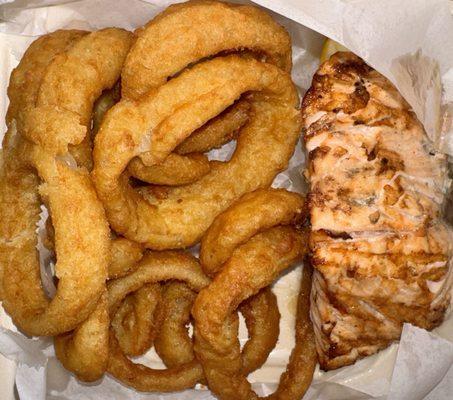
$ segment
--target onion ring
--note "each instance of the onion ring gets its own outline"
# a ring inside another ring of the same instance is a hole
[[[87,382],[92,382],[97,380],[103,375],[106,370],[108,361],[108,348],[109,322],[109,318],[107,308],[107,293],[105,292],[98,302],[96,307],[89,317],[72,332],[63,334],[55,337],[54,342],[55,351],[57,357],[66,369],[72,372],[81,380]]]
[[[196,292],[192,291],[187,285],[181,282],[169,282],[165,286],[160,307],[162,311],[162,323],[154,342],[154,346],[157,353],[164,363],[168,368],[175,367],[188,363],[194,360],[193,343],[188,331],[187,325],[190,321],[191,315],[191,309],[196,296]]]
[[[300,195],[281,189],[262,189],[244,195],[240,200],[225,211],[218,215],[202,239],[200,255],[200,262],[205,273],[210,276],[214,275],[231,256],[236,247],[246,242],[256,234],[276,225],[285,225],[294,223],[303,218],[304,206],[304,200]]]
[[[109,232],[103,209],[97,198],[89,177],[85,171],[69,167],[35,145],[20,140],[14,148],[5,148],[17,165],[5,169],[2,192],[2,222],[5,226],[14,227],[13,231],[5,237],[7,244],[4,255],[8,257],[3,278],[4,300],[3,305],[17,326],[29,335],[53,336],[73,329],[88,317],[93,310],[105,287],[109,246]],[[57,257],[56,274],[59,279],[57,292],[53,300],[48,299],[41,286],[39,259],[36,249],[37,238],[35,231],[40,211],[40,203],[39,194],[45,198],[52,215],[55,231],[55,244]],[[38,175],[44,182],[39,186]],[[24,210],[18,214],[17,209]]]
[[[239,309],[245,320],[249,338],[242,350],[242,364],[241,373],[246,376],[261,367],[266,361],[271,351],[275,348],[280,332],[279,328],[280,316],[277,303],[277,299],[270,287],[263,289],[256,294],[240,304]]]
[[[258,398],[247,381],[243,371],[244,366],[240,356],[240,348],[237,338],[238,320],[234,312],[240,303],[272,283],[278,275],[306,253],[307,249],[307,235],[298,231],[293,227],[284,225],[302,222],[305,212],[304,200],[300,195],[279,189],[256,190],[245,195],[236,203],[217,217],[203,238],[200,254],[203,268],[215,276],[211,284],[200,292],[193,307],[193,314],[195,321],[195,354],[202,364],[210,389],[222,399],[243,399]],[[309,328],[309,291],[303,295],[307,305],[298,323],[297,344],[290,362],[287,373],[283,375],[279,389],[271,398],[298,399],[303,395],[312,377],[316,359],[313,331],[301,327]],[[302,361],[311,356],[311,362],[298,373]],[[294,378],[293,373],[302,379],[301,383],[293,383]],[[305,337],[311,341],[304,344]]]
[[[31,44],[24,54],[18,66],[12,71],[8,88],[9,105],[6,117],[7,131],[3,140],[3,146],[0,172],[1,174],[0,197],[2,204],[0,208],[0,217],[4,212],[8,213],[6,194],[2,194],[2,189],[7,181],[5,169],[9,168],[16,169],[15,157],[9,157],[7,149],[14,146],[13,141],[17,141],[17,120],[24,107],[33,105],[45,70],[54,57],[71,46],[87,32],[72,30],[64,31],[60,30],[41,37]],[[0,238],[5,239],[0,242],[0,301],[3,297],[3,290],[2,279],[4,267],[8,261],[6,248],[8,239],[19,234],[24,226],[15,224],[11,226],[6,225],[4,218],[0,218]],[[27,186],[28,179],[34,179],[30,176],[27,180],[15,182],[19,191],[23,186]]]
[[[108,286],[109,292],[109,311],[112,317],[125,297],[148,283],[155,283],[174,279],[186,282],[190,288],[197,292],[211,282],[203,273],[196,259],[188,254],[177,252],[147,253],[139,263],[139,267],[129,275],[111,282]],[[110,354],[108,372],[127,385],[141,391],[161,391],[165,392],[186,389],[194,386],[203,376],[203,370],[196,360],[178,367],[165,370],[156,370],[131,362],[122,351],[113,332],[110,333]]]
[[[106,116],[95,141],[93,179],[113,228],[126,237],[152,248],[159,249],[189,246],[197,241],[209,226],[217,214],[225,209],[242,194],[270,184],[277,173],[286,167],[299,135],[300,116],[297,110],[298,97],[289,75],[272,65],[236,56],[222,57],[198,64],[136,102],[123,100],[111,109]],[[130,187],[123,172],[131,159],[146,151],[150,154],[149,158],[157,164],[166,158],[173,149],[193,131],[227,107],[245,91],[263,91],[255,93],[253,103],[254,117],[241,133],[235,153],[229,162],[216,164],[211,168],[211,172],[193,184],[171,190],[165,200],[156,200],[155,204],[150,204]],[[183,90],[190,87],[189,93]],[[150,138],[148,133],[154,129]]]
[[[208,123],[194,132],[180,144],[176,147],[175,152],[182,155],[199,152],[203,153],[220,147],[232,140],[237,138],[239,131],[249,120],[249,112],[251,107],[249,102],[245,100],[241,100],[226,109],[223,113],[209,121]]]
[[[177,75],[185,68],[206,58],[227,52],[246,50],[269,63],[276,65],[288,72],[291,68],[291,44],[289,36],[285,29],[279,25],[266,13],[256,7],[232,5],[213,1],[195,1],[170,6],[142,28],[136,31],[137,39],[126,60],[122,78],[122,89],[124,97],[138,100],[140,96],[166,83],[168,79]],[[208,145],[209,150],[219,145],[238,131],[243,124],[214,123],[207,129],[202,128],[196,133],[194,141],[187,139],[193,145]],[[179,180],[173,179],[170,184],[186,184],[197,180],[206,173],[207,164],[195,171]],[[180,157],[172,160],[176,171],[183,171],[189,162]],[[160,182],[150,178],[156,176],[159,171],[149,172],[146,182],[160,184]],[[244,111],[241,105],[232,105],[234,115]],[[221,115],[218,119],[226,119],[234,123],[241,122],[231,118],[231,115]],[[168,171],[173,169],[166,165],[167,161],[163,160],[160,166]],[[247,25],[246,30],[240,28]],[[139,165],[141,161],[133,161]],[[151,171],[156,167],[148,167]],[[147,169],[142,164],[141,169]],[[230,131],[224,130],[231,127]]]
[[[54,57],[43,74],[34,104],[28,104],[17,120],[20,132],[34,143],[20,142],[15,150],[23,157],[23,164],[19,168],[23,177],[36,169],[37,174],[21,194],[24,198],[22,204],[30,203],[29,197],[35,200],[33,205],[35,210],[38,191],[37,175],[45,182],[40,188],[41,196],[46,197],[55,226],[55,245],[58,258],[56,272],[60,279],[55,297],[50,302],[40,288],[39,269],[33,274],[29,274],[33,265],[23,267],[5,281],[5,308],[21,328],[31,335],[57,335],[75,329],[74,331],[55,338],[57,355],[65,366],[81,379],[91,381],[99,378],[107,367],[108,345],[108,322],[106,304],[100,297],[105,290],[108,244],[108,229],[103,211],[91,186],[90,179],[84,171],[71,164],[66,166],[68,146],[74,144],[73,153],[79,163],[89,168],[91,156],[89,138],[86,131],[91,120],[91,109],[95,99],[104,89],[112,86],[118,78],[124,58],[131,42],[131,35],[124,30],[106,29],[81,38],[64,52]],[[107,51],[115,50],[115,56],[103,60],[102,46],[110,46]],[[6,197],[11,197],[14,186],[13,179],[9,179]],[[20,298],[17,291],[27,284],[27,295]],[[22,283],[26,271],[32,278]],[[79,217],[88,219],[85,223],[76,222]],[[63,214],[72,208],[71,218]],[[87,264],[91,263],[91,270],[87,272]],[[78,250],[70,254],[73,247]],[[79,269],[73,268],[73,264],[77,264]],[[87,357],[80,357],[86,351]]]
[[[172,186],[188,184],[196,181],[208,173],[210,169],[208,159],[205,155],[197,153],[182,156],[171,152],[162,164],[148,166],[138,157],[131,160],[128,166],[128,172],[134,177],[142,181],[158,185],[170,185]]]
[[[248,242],[237,248],[210,285],[200,292],[194,304],[193,313],[195,320],[195,352],[203,367],[210,389],[221,399],[254,399],[259,398],[253,391],[245,376],[241,372],[240,346],[237,337],[238,322],[233,312],[240,302],[257,292],[261,288],[269,285],[283,270],[306,253],[306,237],[289,226],[271,228],[254,236]],[[309,321],[307,305],[304,317],[306,330],[301,335],[297,335],[299,340],[291,358],[287,373],[283,377],[276,393],[271,398],[300,399],[311,381],[316,361],[316,354],[313,333]],[[301,367],[308,358],[311,362],[300,371],[294,367]],[[303,295],[308,305],[309,299],[309,291]],[[293,376],[289,379],[290,374],[297,374],[297,379]]]
[[[56,56],[45,72],[38,93],[35,106],[23,113],[25,118],[21,123],[21,131],[28,138],[48,151],[55,154],[66,154],[69,145],[75,146],[69,149],[79,165],[83,165],[89,169],[91,165],[91,147],[89,134],[93,105],[95,101],[101,94],[103,90],[112,88],[119,78],[124,60],[133,40],[131,32],[116,28],[108,28],[88,34],[83,37],[64,53]]]
[[[181,282],[171,282],[166,285],[160,305],[162,312],[162,322],[154,343],[155,349],[157,353],[167,367],[176,367],[194,360],[193,342],[188,333],[187,324],[190,323],[191,309],[197,294]],[[278,310],[276,297],[268,287],[242,304],[239,308],[244,317],[249,334],[249,338],[242,351],[242,358],[243,364],[242,373],[247,375],[257,369],[263,364],[274,347],[278,338],[280,314]]]
[[[106,289],[104,294],[91,315],[73,331],[54,337],[54,344],[57,357],[66,369],[72,372],[81,380],[87,382],[92,382],[102,377],[107,368],[108,360],[109,326],[111,322],[109,318]],[[152,300],[158,301],[153,297],[155,289],[142,288],[142,290],[132,295],[132,299],[125,306],[118,318],[122,317],[132,325],[126,326],[117,320],[112,322],[116,330],[121,345],[128,353],[135,353],[145,352],[153,338],[147,336],[152,334],[154,320],[142,312],[152,311],[155,306]],[[135,268],[137,263],[143,256],[142,248],[136,243],[123,238],[117,238],[111,241],[111,256],[108,268],[108,278],[115,276],[123,276]]]
[[[187,3],[172,5],[136,32],[138,37],[126,59],[122,76],[122,87],[123,95],[128,98],[137,99],[151,90],[165,84],[170,77],[174,76],[188,66],[202,59],[227,51],[233,51],[246,49],[259,53],[266,62],[273,64],[288,72],[291,68],[291,43],[289,35],[284,28],[276,23],[267,13],[256,7],[240,5],[234,5],[213,1],[192,1]]]
[[[136,291],[130,294],[125,298],[112,319],[111,325],[119,345],[126,356],[138,356],[144,354],[152,346],[157,334],[161,330],[162,313],[158,305],[161,298],[161,286],[158,284],[147,284]]]
[[[132,42],[132,35],[127,31],[115,28],[109,28],[86,35],[67,51],[54,59],[47,69],[40,86],[35,107],[27,111],[24,134],[38,145],[55,154],[65,154],[69,149],[77,162],[91,169],[91,141],[90,133],[93,106],[95,101],[101,94],[103,90],[112,88],[117,81],[127,52]],[[58,356],[65,367],[75,373],[81,380],[92,381],[101,377],[107,367],[108,357],[108,333],[109,321],[105,301],[101,301],[92,315],[72,333],[57,337],[54,341]],[[84,358],[80,355],[84,353],[90,354]],[[61,122],[66,130],[62,131]],[[83,135],[78,137],[76,132]],[[75,145],[71,149],[68,145]]]
[[[179,185],[191,183],[197,180],[209,171],[209,161],[204,155],[200,154],[186,155],[170,154],[168,158],[160,165],[148,166],[139,158],[133,159],[128,168],[130,175],[142,181],[158,185]],[[92,122],[92,138],[94,138],[98,131],[106,112],[120,100],[120,85],[116,84],[113,89],[104,91],[95,103],[93,109]],[[212,137],[212,130],[209,123],[207,126],[202,128],[199,133],[201,140],[210,141],[221,140],[221,138]],[[227,136],[230,132],[223,132],[219,131],[217,134]],[[218,143],[214,142],[212,148]],[[206,134],[202,133],[206,130]]]
[[[153,344],[169,370],[155,370],[135,364],[128,359],[114,332],[111,334],[110,347],[111,354],[109,372],[118,379],[140,391],[163,391],[180,390],[191,387],[203,379],[202,368],[194,357],[192,342],[185,326],[189,322],[191,306],[195,296],[195,292],[209,283],[208,279],[203,276],[195,259],[187,254],[175,252],[163,252],[161,253],[148,253],[140,263],[138,269],[126,277],[113,281],[109,285],[109,293],[110,313],[114,321],[124,298],[145,287],[148,283],[175,279],[185,281],[192,286],[192,290],[185,284],[178,282],[168,282],[160,304],[162,323]],[[270,327],[278,332],[279,315],[272,314],[276,299],[270,290],[265,289],[262,296],[256,296],[243,306],[248,309],[244,314],[251,338],[243,349],[244,366],[243,373],[247,374],[263,364],[276,342],[269,343],[265,340],[272,335],[256,331]],[[188,276],[189,272],[198,283],[190,283]],[[258,300],[261,304],[252,304]],[[154,300],[150,303],[155,304]]]
[[[72,168],[37,146],[22,140],[16,129],[16,122],[32,108],[41,86],[40,79],[50,65],[86,34],[79,31],[58,31],[37,41],[32,46],[13,76],[13,82],[18,75],[19,84],[11,86],[10,93],[21,87],[29,92],[16,98],[25,102],[17,115],[13,108],[9,113],[10,124],[4,143],[4,161],[1,210],[2,216],[2,236],[6,244],[4,254],[9,260],[4,265],[7,276],[3,279],[4,297],[4,308],[12,317],[17,326],[30,335],[53,335],[71,330],[88,317],[102,293],[105,280],[108,249],[107,226],[103,210],[92,187],[89,177],[85,172]],[[46,200],[55,223],[55,233],[57,240],[56,252],[59,257],[56,267],[57,275],[60,279],[58,290],[53,300],[49,300],[41,288],[39,260],[35,247],[37,240],[35,231],[41,204],[39,194]],[[28,68],[36,68],[37,73],[27,85],[20,80],[29,77]],[[39,176],[44,182],[39,187]],[[79,251],[85,252],[82,259]],[[24,210],[18,214],[17,209]]]
[[[129,173],[134,177],[148,183],[159,185],[165,185],[174,186],[187,184],[195,182],[210,171],[210,163],[207,157],[199,153],[203,153],[211,150],[220,147],[231,140],[236,138],[239,131],[246,123],[249,118],[250,105],[246,100],[242,100],[228,108],[218,116],[212,119],[195,131],[176,148],[174,153],[169,154],[167,158],[161,164],[152,166],[147,165],[146,158],[146,153],[134,159],[129,163],[128,168]]]

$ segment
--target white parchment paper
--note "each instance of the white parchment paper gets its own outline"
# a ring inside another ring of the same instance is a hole
[[[290,32],[293,40],[294,64],[293,77],[302,94],[310,85],[312,76],[316,69],[325,35],[338,41],[359,55],[393,82],[410,103],[433,140],[443,151],[453,154],[453,20],[449,12],[449,1],[443,0],[257,0],[258,4],[276,12],[275,16]],[[453,317],[451,312],[443,325],[431,333],[405,324],[400,342],[375,355],[359,361],[355,365],[326,373],[317,371],[312,386],[304,399],[315,400],[389,399],[394,400],[445,400],[453,398]],[[0,133],[5,131],[4,121],[7,105],[6,89],[10,72],[17,64],[28,45],[39,35],[61,28],[97,29],[109,26],[118,26],[131,30],[142,25],[174,1],[106,0],[55,1],[37,0],[0,0],[0,129]],[[141,394],[127,388],[108,376],[93,385],[82,384],[61,367],[55,357],[50,340],[30,339],[18,333],[0,306],[0,399],[10,400],[17,396],[23,400],[150,399],[201,400],[213,398],[206,390],[193,390],[171,395]],[[267,394],[273,390],[285,366],[293,344],[293,329],[300,268],[296,268],[276,282],[274,289],[282,315],[280,340],[265,366],[250,376],[260,393]],[[300,175],[305,158],[299,145],[287,171],[276,177],[274,186],[303,191],[304,185]],[[160,365],[153,351],[139,360],[151,366]],[[212,158],[224,158],[233,150],[232,145],[212,154]],[[240,334],[244,341],[247,333],[242,327]]]

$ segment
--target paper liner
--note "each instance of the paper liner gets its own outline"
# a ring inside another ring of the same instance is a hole
[[[258,0],[257,3],[278,13],[273,16],[289,30],[293,40],[293,77],[302,95],[309,86],[317,66],[325,35],[342,43],[391,80],[411,104],[432,139],[446,152],[453,154],[453,40],[453,21],[448,12],[449,1],[401,0],[363,0],[351,1],[329,0]],[[305,399],[330,400],[374,399],[419,400],[450,400],[453,381],[453,316],[450,311],[443,325],[431,333],[405,324],[400,343],[347,367],[325,373],[318,371]],[[131,29],[142,25],[174,1],[104,0],[61,1],[29,0],[0,0],[0,120],[3,125],[7,107],[6,89],[11,71],[17,64],[28,45],[39,35],[61,28],[99,29],[110,25]],[[0,307],[0,351],[7,359],[0,355],[0,390],[5,400],[12,400],[14,379],[20,399],[25,400],[148,399],[203,400],[213,398],[207,390],[192,390],[164,395],[139,393],[106,376],[99,382],[88,385],[79,382],[57,362],[50,339],[29,339],[18,332]],[[282,315],[280,340],[263,368],[249,376],[259,393],[268,394],[274,390],[280,374],[284,369],[294,342],[293,332],[300,267],[296,267],[273,285]],[[301,176],[306,158],[299,144],[288,168],[277,176],[273,186],[304,192],[307,187]],[[211,158],[223,159],[231,154],[234,143],[210,154]],[[159,364],[153,351],[143,358],[147,364]],[[245,342],[247,334],[242,323],[240,331],[241,342]],[[12,362],[8,359],[17,361],[17,372]]]

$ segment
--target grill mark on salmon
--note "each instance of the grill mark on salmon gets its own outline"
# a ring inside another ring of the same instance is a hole
[[[388,80],[351,53],[337,53],[320,67],[302,103],[305,142],[309,162],[307,173],[310,185],[308,200],[311,227],[310,244],[310,259],[315,269],[313,280],[311,314],[315,329],[318,355],[322,369],[329,370],[353,363],[359,358],[373,354],[400,337],[403,323],[407,322],[430,330],[440,324],[450,302],[448,286],[451,282],[449,264],[451,230],[442,221],[441,212],[448,184],[446,156],[434,150],[421,125],[407,103]],[[438,283],[438,290],[432,291],[433,283]]]

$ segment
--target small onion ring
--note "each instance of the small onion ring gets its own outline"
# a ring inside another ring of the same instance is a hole
[[[231,256],[236,247],[246,242],[256,234],[276,225],[284,225],[293,224],[304,217],[304,200],[299,194],[280,189],[262,189],[243,195],[239,201],[217,216],[202,239],[200,254],[200,262],[205,273],[210,276],[214,275]]]
[[[119,345],[126,356],[139,356],[147,352],[151,347],[162,325],[162,312],[159,306],[161,299],[161,285],[157,283],[151,283],[145,285],[125,298],[112,319],[111,326],[114,332]]]
[[[171,282],[166,284],[161,302],[159,306],[162,310],[161,314],[162,322],[154,342],[155,350],[167,367],[176,367],[194,360],[193,342],[188,333],[187,326],[190,322],[191,312],[196,293],[181,282]],[[242,374],[247,375],[262,366],[270,353],[275,346],[278,338],[280,315],[278,310],[276,297],[268,287],[246,301],[238,307],[245,319],[249,338],[242,350],[242,359],[243,363]]]
[[[195,321],[195,352],[203,367],[209,388],[222,400],[258,399],[246,378],[241,372],[242,367],[239,343],[237,339],[238,322],[233,311],[239,303],[262,288],[272,283],[275,278],[295,261],[305,254],[307,247],[306,235],[302,235],[293,228],[288,226],[271,228],[256,235],[236,250],[217,275],[211,284],[200,292],[195,302],[193,313]],[[299,303],[305,307],[299,309],[296,346],[291,356],[287,371],[282,376],[279,387],[270,399],[300,399],[310,384],[317,361],[313,332],[309,318],[310,273],[304,273],[304,290]]]
[[[155,252],[146,254],[140,262],[138,268],[129,275],[113,281],[108,285],[109,293],[109,312],[112,317],[126,296],[147,284],[171,280],[177,280],[185,282],[196,292],[211,282],[203,273],[196,259],[188,254],[177,252]],[[112,330],[110,336],[110,354],[108,372],[127,385],[141,391],[160,391],[164,392],[187,389],[194,386],[204,375],[201,367],[196,360],[175,368],[170,368],[166,370],[155,370],[133,362],[128,359],[121,349]]]

